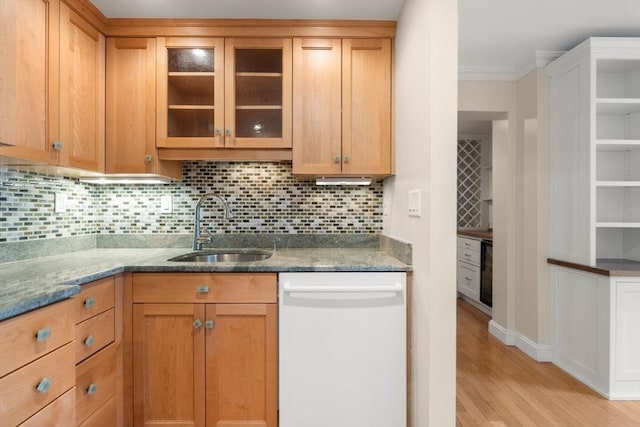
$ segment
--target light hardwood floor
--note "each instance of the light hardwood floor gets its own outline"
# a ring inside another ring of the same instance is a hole
[[[478,426],[509,426],[627,427],[640,426],[640,401],[608,401],[550,363],[537,363],[515,347],[506,346],[488,333],[489,317],[462,300],[458,300],[457,313],[457,427]]]

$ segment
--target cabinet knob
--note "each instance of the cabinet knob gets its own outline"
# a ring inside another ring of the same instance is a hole
[[[94,344],[95,338],[91,335],[90,335],[84,340],[84,344],[89,347],[90,347]]]
[[[49,339],[51,335],[51,331],[49,327],[44,327],[46,328],[39,329],[36,333],[36,341],[39,342],[43,342]]]
[[[214,325],[214,321],[212,320],[209,320],[205,321],[205,328],[208,329],[213,329]]]
[[[44,377],[36,387],[36,390],[40,393],[47,393],[50,388],[52,384],[52,382],[49,378],[45,377]]]
[[[216,127],[214,131],[215,133],[215,135],[221,135],[221,129]]]
[[[90,308],[94,306],[95,305],[95,301],[94,297],[90,297],[86,299],[84,303],[85,308]]]
[[[339,163],[341,158],[340,157],[339,155],[334,155],[333,159],[335,163]]]
[[[52,146],[54,150],[59,151],[62,149],[63,145],[61,142],[56,140],[56,141],[53,142]]]
[[[146,154],[144,157],[144,161],[148,163],[152,162],[153,158],[153,156],[149,154]]]
[[[196,291],[199,293],[209,293],[209,286],[207,285],[201,285],[196,288]]]
[[[87,388],[87,393],[88,395],[92,395],[96,393],[97,391],[97,384],[93,383],[91,383]]]
[[[199,329],[202,325],[202,321],[199,319],[195,319],[193,323],[194,328]]]
[[[225,135],[227,136],[231,136],[232,134],[231,130],[227,128],[226,130],[225,128]]]
[[[348,156],[344,156],[343,159],[344,162],[348,163],[350,161],[350,157]]]

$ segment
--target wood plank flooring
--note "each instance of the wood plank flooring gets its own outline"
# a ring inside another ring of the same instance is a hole
[[[479,426],[506,427],[522,426],[611,427],[640,427],[640,401],[608,401],[550,363],[537,363],[515,347],[506,346],[488,333],[488,317],[469,304],[459,299],[457,310],[457,427]]]

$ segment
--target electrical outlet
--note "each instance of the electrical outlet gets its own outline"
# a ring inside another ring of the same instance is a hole
[[[68,200],[68,198],[66,194],[62,193],[55,193],[54,206],[54,212],[57,213],[63,213],[67,212]]]
[[[172,196],[170,195],[165,195],[160,197],[160,212],[163,213],[172,213],[173,211],[173,207]]]
[[[408,215],[411,217],[421,217],[421,189],[415,189],[408,192]]]

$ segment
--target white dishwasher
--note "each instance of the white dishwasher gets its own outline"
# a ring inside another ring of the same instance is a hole
[[[393,272],[340,273],[281,273],[279,281],[279,427],[406,427],[406,274]]]

